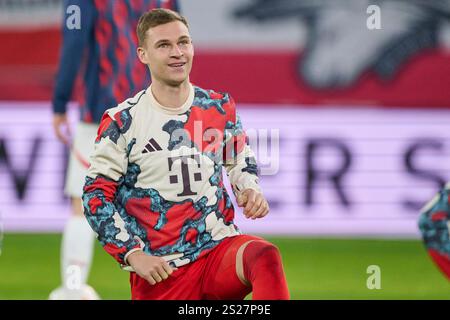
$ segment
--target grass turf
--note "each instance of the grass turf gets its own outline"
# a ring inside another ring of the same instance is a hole
[[[280,248],[292,299],[450,299],[450,284],[432,263],[420,241],[406,240],[321,239],[265,237]],[[5,234],[0,258],[0,299],[47,299],[49,292],[58,286],[60,281],[59,270],[59,253],[61,234]],[[98,292],[103,299],[130,299],[128,273],[120,270],[114,260],[104,252],[100,245],[96,243],[94,260],[89,282]],[[381,289],[369,290],[365,284],[370,275],[366,272],[368,265],[378,265],[381,270]]]

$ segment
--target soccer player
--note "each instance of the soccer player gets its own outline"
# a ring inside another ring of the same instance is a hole
[[[106,111],[102,118],[83,193],[84,214],[104,248],[124,269],[132,271],[130,277],[132,299],[242,299],[252,291],[254,299],[289,299],[289,294],[279,251],[276,246],[259,237],[242,234],[234,222],[234,209],[222,178],[222,167],[226,170],[239,206],[243,207],[245,217],[253,219],[262,218],[268,214],[269,206],[258,184],[257,167],[253,152],[249,147],[241,122],[236,112],[235,103],[229,94],[206,90],[191,84],[189,77],[193,61],[194,50],[186,18],[170,10],[156,9],[141,15],[137,29],[139,47],[137,51],[140,61],[148,66],[152,76],[151,85],[133,97]]]
[[[78,0],[65,0],[63,8],[69,12],[64,19],[62,35],[63,40],[53,100],[53,123],[56,136],[64,143],[71,146],[71,151],[65,185],[65,194],[71,198],[72,214],[65,227],[61,247],[61,262],[62,286],[52,292],[50,299],[76,299],[97,298],[96,293],[86,283],[91,264],[94,235],[83,214],[81,199],[82,191],[90,154],[93,148],[99,122],[104,111],[148,86],[149,76],[135,54],[138,42],[134,31],[141,13],[157,6],[178,10],[177,1],[145,0],[96,0],[92,1]],[[76,79],[79,74],[83,75],[82,88],[83,96],[80,103],[81,120],[77,125],[72,142],[66,112],[66,106],[71,97]],[[81,24],[72,26],[68,21],[77,21]],[[70,276],[75,283],[69,288]],[[73,15],[79,14],[79,18]]]
[[[423,240],[429,254],[437,266],[447,278],[450,281],[450,182],[422,209],[419,220],[419,227],[422,234]]]

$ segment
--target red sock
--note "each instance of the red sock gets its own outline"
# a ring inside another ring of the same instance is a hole
[[[284,273],[281,257],[278,248],[269,242],[257,240],[249,243],[246,247],[243,254],[243,258],[244,274],[247,281],[251,283],[252,289],[252,300],[289,300],[289,293]]]
[[[428,249],[428,252],[432,258],[435,263],[446,277],[450,280],[450,259],[449,257],[442,254],[437,251],[432,249]]]

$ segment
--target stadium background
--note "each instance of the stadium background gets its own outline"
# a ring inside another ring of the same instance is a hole
[[[428,257],[420,240],[417,224],[419,210],[450,177],[450,109],[450,1],[415,1],[398,0],[378,1],[353,0],[333,1],[267,0],[181,0],[181,9],[190,21],[195,47],[195,60],[191,80],[202,87],[231,92],[236,101],[261,166],[263,188],[272,208],[270,216],[260,221],[245,221],[238,210],[237,221],[243,232],[260,234],[272,240],[281,249],[292,299],[450,299],[450,285]],[[0,299],[44,299],[59,284],[59,256],[60,234],[69,212],[69,203],[62,193],[67,152],[56,140],[51,127],[51,97],[60,43],[59,28],[63,11],[60,0],[0,0],[0,183],[0,223],[3,233],[0,261]],[[104,299],[129,299],[128,277],[97,244],[89,282]],[[374,15],[366,10],[371,3],[381,7],[381,30],[369,30],[366,23]],[[379,266],[381,273],[381,289],[367,288],[369,266]],[[72,122],[78,120],[75,101],[70,110]],[[78,89],[74,101],[81,95]]]

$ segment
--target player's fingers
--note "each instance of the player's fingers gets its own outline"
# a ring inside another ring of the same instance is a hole
[[[260,208],[262,204],[264,199],[263,198],[261,195],[257,195],[255,199],[255,201],[253,205],[247,212],[247,217],[251,218],[252,217],[255,215]]]
[[[266,216],[269,212],[269,205],[266,199],[264,202],[264,209],[260,216],[258,217],[261,218],[262,218]]]
[[[70,126],[68,121],[66,119],[65,124],[65,125],[68,136],[72,136],[72,133],[71,126]]]
[[[65,122],[66,134],[64,135],[64,139],[67,141],[64,143],[69,144],[70,142],[70,138],[72,135],[71,128],[68,122],[67,121]]]
[[[166,271],[162,264],[161,265],[157,267],[157,271],[159,275],[162,279],[162,280],[166,280],[169,276],[169,275]],[[164,262],[165,264],[165,261]]]
[[[150,272],[152,278],[157,282],[161,282],[163,280],[162,278],[156,270]]]
[[[151,274],[149,274],[144,277],[143,278],[147,280],[150,284],[150,285],[154,285],[158,282],[156,282]]]
[[[261,204],[255,213],[255,214],[252,215],[251,218],[254,219],[261,217],[261,215],[265,212],[266,208],[266,206],[265,201],[262,201]]]
[[[248,200],[245,207],[244,212],[244,213],[248,218],[248,214],[251,208],[254,206],[256,198],[256,193],[254,192],[249,192],[248,196]]]
[[[264,201],[261,201],[260,205],[253,208],[252,213],[249,217],[249,218],[254,219],[258,218],[262,213],[264,209]]]
[[[269,212],[270,209],[269,206],[268,202],[266,200],[265,207],[265,211],[261,214],[260,218],[262,218],[266,216]]]
[[[68,140],[62,132],[61,127],[57,125],[54,126],[54,131],[59,141],[65,144],[68,144]]]
[[[171,266],[172,271],[177,271],[178,269],[172,261],[171,263],[169,263],[170,268]]]
[[[237,202],[238,200],[238,206],[240,207],[244,207],[247,201],[247,196],[246,194],[242,194],[238,197]]]
[[[66,117],[58,115],[54,117],[53,125],[54,129],[54,131],[58,139],[65,144],[68,144],[69,142],[68,136],[72,135],[71,134],[71,130]],[[68,134],[64,134],[62,128],[65,127]]]
[[[165,260],[163,264],[162,265],[162,266],[167,274],[170,276],[173,272],[177,270],[177,268],[172,268]]]

